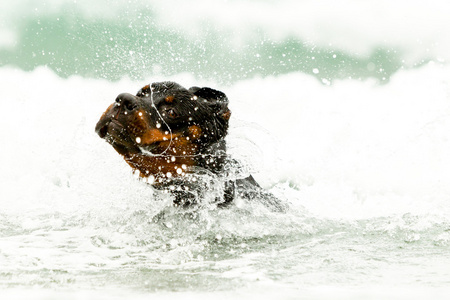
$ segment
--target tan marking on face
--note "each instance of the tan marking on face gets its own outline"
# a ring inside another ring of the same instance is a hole
[[[229,120],[231,116],[231,112],[229,109],[228,111],[222,114],[223,119],[228,120]]]
[[[174,96],[172,95],[168,96],[165,98],[165,100],[167,103],[172,103],[174,100]]]
[[[173,140],[181,135],[182,134],[176,133],[165,133],[158,129],[147,129],[143,134],[140,138],[141,138],[141,143],[144,145],[150,145],[157,142],[164,142]]]
[[[150,127],[148,121],[144,116],[146,114],[144,110],[140,109],[139,109],[127,118],[127,122],[124,125],[127,129],[133,136],[133,138],[138,138],[138,137],[142,139],[142,135],[143,135],[148,131]]]
[[[147,177],[152,176],[157,179],[166,177],[168,172],[173,177],[177,177],[184,176],[185,172],[189,172],[189,167],[196,165],[195,156],[198,150],[198,145],[194,144],[186,137],[180,137],[175,140],[170,141],[166,141],[160,144],[160,149],[164,149],[164,155],[156,156],[150,156],[142,154],[125,155],[124,158],[129,165],[134,169],[139,171],[141,177]]]
[[[186,132],[182,133],[172,133],[156,128],[151,128],[148,118],[145,117],[147,114],[145,110],[141,109],[136,111],[125,126],[136,141],[143,147],[152,145],[158,143],[157,147],[153,151],[155,155],[153,156],[140,153],[133,153],[123,154],[125,161],[134,169],[139,171],[141,177],[148,177],[152,176],[157,179],[167,177],[168,172],[173,177],[179,177],[184,175],[193,166],[197,163],[195,157],[199,150],[199,146],[193,142],[199,138],[202,133],[201,128],[196,125],[190,126]]]
[[[109,105],[105,112],[103,113],[100,119],[100,120],[104,118],[109,114],[112,109],[114,105],[114,103],[110,104],[112,105]]]
[[[193,125],[188,128],[189,136],[193,138],[195,140],[201,137],[202,131],[200,127],[196,125]]]

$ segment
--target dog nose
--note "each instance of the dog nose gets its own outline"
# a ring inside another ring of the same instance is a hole
[[[118,95],[115,101],[121,106],[125,109],[130,112],[137,108],[138,106],[137,99],[134,95],[127,93],[123,93],[119,95]]]

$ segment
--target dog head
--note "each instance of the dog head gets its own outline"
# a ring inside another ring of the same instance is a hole
[[[224,138],[227,133],[229,120],[231,113],[228,107],[228,100],[225,94],[219,91],[208,88],[192,87],[188,90],[174,82],[159,82],[145,86],[134,95],[126,93],[120,94],[102,115],[95,128],[100,137],[105,139],[135,169],[140,171],[141,176],[168,177],[182,175],[196,166],[205,167],[206,162],[210,160],[210,169],[219,168],[219,160],[214,161],[211,157],[218,156],[225,151],[225,145]]]

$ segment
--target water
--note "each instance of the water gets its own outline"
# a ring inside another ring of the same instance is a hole
[[[0,121],[0,136],[3,142],[0,152],[0,283],[2,299],[131,299],[216,298],[351,299],[445,299],[450,291],[450,157],[450,79],[447,6],[444,1],[437,7],[406,3],[344,1],[339,8],[325,9],[331,5],[292,1],[216,1],[214,9],[203,1],[189,1],[189,5],[170,1],[146,3],[135,1],[113,4],[109,2],[53,1],[39,3],[21,1],[1,4],[0,71],[2,114]],[[229,151],[264,186],[290,207],[286,213],[272,212],[260,204],[239,199],[230,209],[220,209],[208,204],[184,212],[170,206],[170,200],[134,177],[126,163],[94,132],[95,123],[109,103],[121,92],[136,92],[142,85],[158,80],[174,80],[187,87],[192,85],[211,86],[228,94],[232,115],[228,139]]]

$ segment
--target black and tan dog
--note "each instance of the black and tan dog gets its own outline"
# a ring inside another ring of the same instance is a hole
[[[228,100],[225,94],[214,89],[193,87],[186,89],[175,82],[158,82],[144,87],[135,95],[126,93],[120,94],[101,117],[95,128],[100,137],[106,139],[133,169],[139,172],[140,177],[146,178],[155,188],[169,190],[175,197],[174,204],[184,206],[197,203],[198,191],[204,188],[191,180],[189,175],[204,172],[222,176],[227,160],[225,137],[228,129],[231,113],[228,107]],[[272,206],[279,207],[275,198],[261,189],[254,179],[250,176],[242,179],[227,180],[223,181],[223,194],[216,199],[219,205],[228,205],[238,195],[245,198],[265,198]]]

